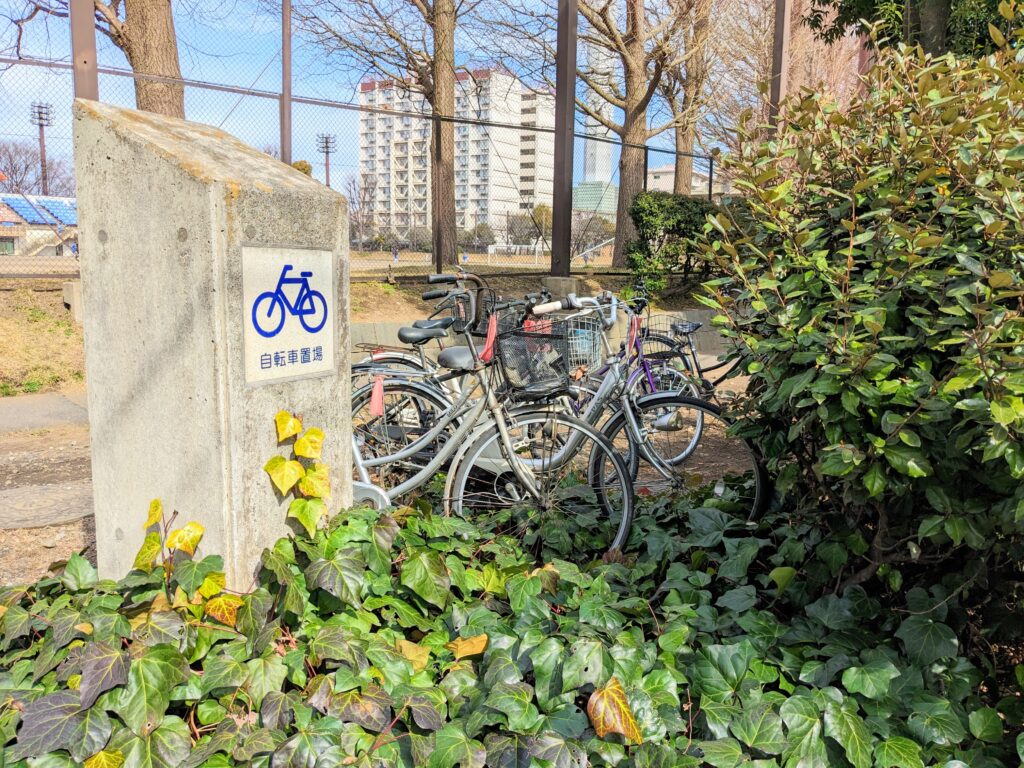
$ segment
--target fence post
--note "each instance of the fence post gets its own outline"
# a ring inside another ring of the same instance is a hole
[[[643,172],[643,190],[648,191],[649,158],[649,146],[645,144],[644,149],[644,154],[643,161],[644,159]]]
[[[288,164],[292,164],[292,25],[291,0],[282,0],[282,76],[281,93],[279,109],[280,115],[280,152],[281,160]]]
[[[709,156],[708,189],[708,199],[713,201],[713,189],[714,167],[714,156]]]
[[[73,66],[74,94],[76,98],[99,100],[98,84],[96,38],[94,23],[95,6],[93,0],[70,0],[70,25]]]
[[[578,10],[576,0],[558,0],[556,64],[555,115],[553,195],[553,218],[551,275],[565,277],[570,275],[574,132]]]

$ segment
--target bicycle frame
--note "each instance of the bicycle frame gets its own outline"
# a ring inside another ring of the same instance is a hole
[[[303,309],[302,305],[305,298],[311,291],[307,274],[300,273],[301,277],[289,277],[285,276],[294,268],[290,265],[286,265],[283,269],[277,285],[276,291],[287,309],[292,315],[307,314],[313,312],[315,308]],[[297,285],[301,286],[294,303],[291,302],[283,289],[284,285]]]

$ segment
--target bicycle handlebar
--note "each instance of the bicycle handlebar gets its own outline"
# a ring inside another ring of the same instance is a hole
[[[459,279],[457,275],[447,274],[432,274],[427,277],[427,284],[434,284],[445,283],[447,284],[456,283]]]
[[[425,292],[421,294],[421,298],[425,301],[429,301],[446,297],[449,293],[448,289],[443,288],[441,289],[436,289]]]

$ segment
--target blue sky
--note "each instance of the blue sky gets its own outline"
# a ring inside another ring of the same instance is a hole
[[[259,8],[257,0],[236,0],[216,6],[204,0],[195,0],[192,10],[176,3],[176,20],[182,69],[185,78],[275,92],[281,85],[280,19]],[[36,130],[28,121],[30,104],[38,100],[54,104],[55,125],[48,131],[48,146],[52,155],[71,157],[70,105],[73,93],[70,72],[19,65],[0,71],[0,139],[35,140]],[[278,146],[278,104],[276,100],[188,87],[186,91],[186,113],[189,119],[218,126],[260,149]],[[340,188],[343,178],[357,169],[357,113],[328,107],[293,105],[293,158],[311,161],[316,175],[323,180],[323,160],[316,150],[317,133],[331,133],[337,137],[337,153],[332,156],[332,185]],[[352,103],[357,102],[356,89],[361,73],[339,70],[324,59],[319,50],[296,35],[293,44],[293,93],[298,96]],[[23,56],[70,61],[70,43],[65,19],[54,19],[30,26],[23,45]],[[132,80],[109,75],[100,77],[100,93],[102,100],[134,107]],[[127,63],[122,53],[102,35],[98,35],[100,66],[127,69]],[[6,54],[13,38],[10,29],[0,28],[0,50]],[[577,177],[582,177],[582,142],[576,141]],[[651,155],[651,166],[671,162],[669,155]],[[670,145],[667,135],[652,143]]]

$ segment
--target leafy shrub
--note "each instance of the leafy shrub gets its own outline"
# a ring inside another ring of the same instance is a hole
[[[988,596],[1002,575],[1015,580],[1024,529],[1024,193],[1024,61],[1017,50],[1007,47],[982,60],[930,59],[914,48],[887,51],[868,77],[871,90],[842,113],[810,91],[789,104],[778,135],[770,141],[753,143],[757,127],[745,126],[746,146],[730,164],[738,188],[747,194],[744,222],[727,209],[715,217],[704,250],[728,275],[712,282],[711,305],[721,310],[724,330],[757,360],[750,365],[752,400],[744,427],[778,471],[781,486],[813,512],[835,511],[828,524],[870,543],[846,583],[866,580],[881,568],[896,588],[911,571],[929,578],[946,566],[965,569],[963,588]],[[1015,604],[995,605],[990,608],[1013,612]]]
[[[692,238],[702,232],[708,214],[717,210],[715,204],[706,199],[655,191],[646,191],[637,195],[629,209],[629,213],[637,230],[638,239],[627,245],[627,265],[635,278],[644,280],[650,289],[657,292],[665,289],[669,275],[678,276],[688,281],[707,278],[711,263],[693,246]]]
[[[280,541],[264,552],[257,580],[245,595],[225,590],[220,556],[196,557],[203,530],[193,522],[176,529],[155,502],[145,523],[151,532],[132,571],[119,581],[101,580],[86,560],[74,555],[57,575],[29,586],[0,589],[0,764],[62,766],[329,766],[463,768],[530,766],[549,768],[809,765],[991,767],[1009,765],[1023,714],[1018,685],[1000,692],[962,655],[952,625],[961,611],[954,591],[911,591],[900,611],[890,611],[861,587],[820,597],[846,565],[846,547],[809,524],[795,524],[779,514],[764,521],[764,536],[713,508],[682,510],[666,499],[648,499],[636,522],[628,562],[579,566],[558,559],[536,564],[515,541],[457,519],[404,508],[385,513],[356,508]]]

